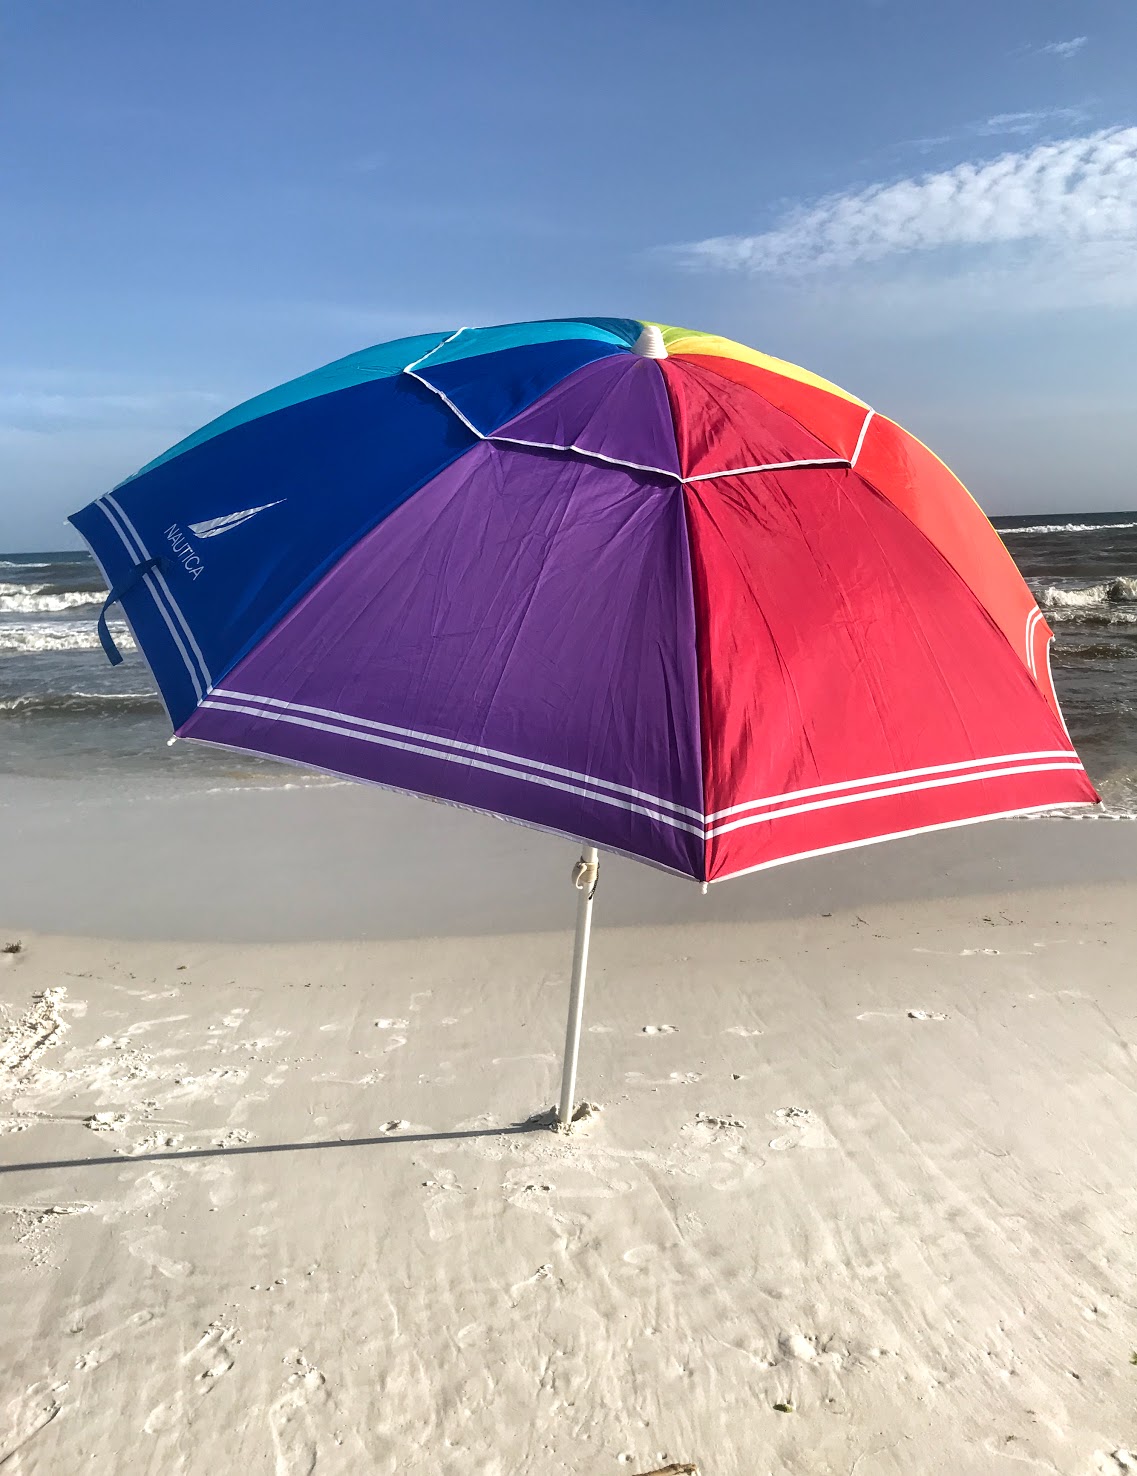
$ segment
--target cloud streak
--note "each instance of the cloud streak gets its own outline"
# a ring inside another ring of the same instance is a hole
[[[1137,128],[1114,128],[1007,153],[989,162],[961,164],[951,169],[835,195],[790,209],[773,229],[754,235],[715,236],[671,249],[672,258],[691,268],[786,276],[801,276],[882,261],[891,257],[955,248],[994,248],[1018,245],[1068,253],[1086,245],[1137,249]]]
[[[908,140],[890,152],[894,154],[913,148],[924,154],[967,139],[1024,136],[1041,133],[1055,125],[1061,124],[1063,131],[1069,134],[1072,129],[1085,123],[1091,115],[1085,107],[1056,107],[1051,108],[994,114],[945,133]]]
[[[1064,60],[1068,60],[1077,54],[1087,43],[1088,37],[1083,35],[1068,40],[1051,42],[1043,45],[1040,49],[1041,54],[1054,56]]]
[[[1049,124],[1061,122],[1068,127],[1086,121],[1087,113],[1082,109],[1064,107],[995,114],[980,122],[972,125],[967,131],[976,135],[992,137],[1008,135],[1018,135],[1023,136],[1038,132]]]

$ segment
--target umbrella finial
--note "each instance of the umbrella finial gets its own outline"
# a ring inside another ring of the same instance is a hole
[[[645,357],[657,359],[667,358],[668,354],[660,328],[656,324],[645,323],[639,336],[633,347],[634,352]]]

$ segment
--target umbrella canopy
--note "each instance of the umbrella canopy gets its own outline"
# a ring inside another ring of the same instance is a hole
[[[1063,724],[1049,669],[1050,630],[997,534],[962,485],[921,442],[859,399],[811,373],[720,337],[634,320],[591,318],[435,333],[372,347],[253,399],[198,431],[70,519],[92,549],[156,676],[177,737],[240,749],[483,810],[711,882],[800,857],[1013,813],[1097,801]]]

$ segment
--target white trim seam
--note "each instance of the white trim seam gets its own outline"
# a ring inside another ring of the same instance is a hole
[[[199,663],[200,672],[207,690],[213,686],[213,680],[206,661],[189,624],[179,606],[162,571],[158,569],[154,574],[164,591],[174,614]],[[144,558],[151,557],[140,535],[125,510],[114,499],[113,494],[106,494],[105,499],[116,511],[134,539]]]
[[[404,367],[403,372],[409,373],[423,364],[430,358],[455,340],[462,334],[468,331],[474,331],[467,325],[463,325],[443,339],[424,354]]]
[[[376,733],[363,732],[340,725],[322,722],[283,711],[268,713],[262,709],[215,701],[207,697],[199,708],[241,713],[269,721],[286,723],[403,751],[536,784],[638,814],[702,838],[704,828],[642,805],[634,804],[603,793],[479,759],[471,755],[458,754],[402,741]]]
[[[205,694],[197,670],[165,605],[159,594],[159,588],[149,571],[143,578],[143,583],[150,593],[156,608],[165,623],[186,667],[199,702]],[[104,514],[130,556],[136,558],[138,554],[110,508],[101,499],[96,504]]]
[[[1054,643],[1054,637],[1051,633],[1046,643],[1045,650],[1047,665],[1047,677],[1050,689],[1053,696],[1057,714],[1068,739],[1072,742],[1053,679],[1051,660],[1051,649]]]
[[[876,785],[892,780],[918,779],[931,775],[947,774],[954,771],[1025,762],[1040,759],[1070,759],[1078,757],[1069,750],[1045,750],[990,756],[982,758],[892,772],[791,791],[742,803],[708,814],[706,820],[712,822],[749,810],[777,805],[794,799],[804,799],[850,789]]]
[[[1041,772],[1061,771],[1082,772],[1084,767],[1073,753],[1061,753],[1062,762],[1006,764],[1002,767],[982,769],[978,765],[1003,762],[991,759],[965,761],[955,768],[971,767],[969,772],[957,772],[944,777],[836,795],[807,803],[769,810],[720,825],[710,823],[716,816],[699,817],[694,811],[637,791],[528,759],[451,740],[301,705],[220,690],[201,703],[202,708],[231,712],[325,732],[522,780],[636,813],[706,839],[749,826],[807,812],[933,789]],[[601,791],[600,784],[624,794],[652,801],[651,805],[638,804]],[[689,824],[680,813],[702,821],[699,825]],[[847,787],[876,780],[847,781]],[[580,781],[567,784],[553,774]],[[242,698],[242,701],[221,701],[217,698]],[[320,714],[333,721],[317,721]],[[753,802],[770,804],[785,803],[781,801]],[[1040,755],[1021,755],[1023,760]]]
[[[624,797],[644,801],[656,808],[671,811],[703,824],[704,816],[702,812],[647,792],[572,770],[492,748],[305,704],[240,692],[225,688],[218,688],[210,695],[215,698],[231,698],[242,703],[286,711],[293,711],[397,738],[435,745],[462,754],[469,754],[576,781],[582,784],[611,790]]]
[[[1079,807],[1092,807],[1092,800],[1051,802],[994,813],[970,817],[878,835],[778,857],[762,863],[718,876],[711,880],[712,885],[769,869],[795,861],[806,860],[894,840],[992,821]]]
[[[876,799],[940,788],[1048,771],[1082,771],[1082,763],[1075,758],[1067,762],[1013,766],[996,769],[975,771],[912,784],[888,786],[879,789],[838,796],[752,815],[725,824],[707,827],[707,839],[756,824],[775,821],[790,816]]]
[[[1041,611],[1036,605],[1028,616],[1025,637],[1027,663],[1032,676],[1037,683],[1038,679],[1037,667],[1034,652],[1034,638],[1036,625],[1043,619]]]
[[[725,477],[791,469],[827,467],[852,469],[859,454],[865,431],[874,413],[870,409],[861,429],[861,434],[852,458],[812,458],[721,469],[688,477],[681,476],[671,469],[646,465],[577,446],[534,441],[503,435],[499,432],[482,432],[444,392],[416,371],[432,356],[468,329],[463,327],[426,354],[404,367],[403,372],[436,395],[470,432],[481,441],[496,444],[511,445],[533,449],[570,452],[605,463],[661,476],[683,485]]]
[[[875,411],[869,408],[864,420],[849,464],[851,468],[855,468],[860,455],[869,425],[875,415]]]

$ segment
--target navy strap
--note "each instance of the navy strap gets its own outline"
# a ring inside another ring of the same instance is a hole
[[[111,665],[120,665],[123,659],[110,633],[106,620],[107,612],[111,605],[121,601],[141,580],[152,569],[159,565],[160,559],[151,558],[134,566],[109,592],[98,617],[97,630],[102,647]]]

